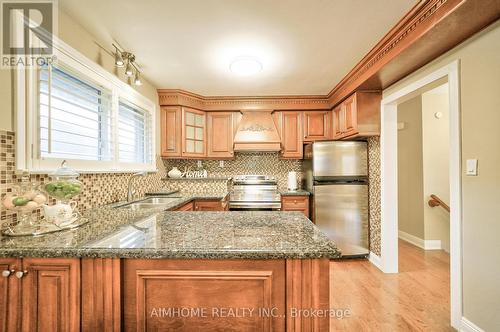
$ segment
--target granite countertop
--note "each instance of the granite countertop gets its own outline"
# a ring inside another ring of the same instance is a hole
[[[4,236],[0,241],[0,257],[91,257],[114,258],[159,258],[182,259],[267,259],[339,257],[340,252],[332,242],[309,220],[299,212],[275,212],[271,211],[253,212],[185,212],[167,211],[195,199],[223,199],[222,195],[178,195],[179,199],[166,207],[142,210],[118,209],[109,206],[93,209],[85,213],[89,223],[77,229],[44,235],[39,237],[25,237],[13,238]]]
[[[307,191],[302,189],[299,189],[294,191],[286,190],[280,190],[280,194],[283,196],[309,196],[310,194],[311,193]]]

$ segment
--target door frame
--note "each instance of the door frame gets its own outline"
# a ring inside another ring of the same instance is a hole
[[[462,211],[461,154],[461,132],[459,60],[455,60],[447,65],[406,86],[383,98],[381,102],[381,136],[380,140],[381,166],[381,255],[372,259],[384,273],[398,273],[398,177],[397,132],[397,104],[421,93],[423,88],[437,81],[447,79],[449,88],[449,165],[450,187],[450,290],[451,325],[459,330],[462,317]]]

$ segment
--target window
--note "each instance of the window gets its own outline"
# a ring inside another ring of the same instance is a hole
[[[149,163],[151,160],[151,152],[149,148],[151,140],[150,133],[151,131],[149,127],[151,122],[149,113],[135,106],[121,100],[119,104],[118,121],[118,130],[119,162],[141,163]]]
[[[55,37],[54,54],[58,61],[45,67],[16,70],[14,76],[16,88],[16,131],[18,135],[18,144],[16,144],[16,166],[20,169],[27,169],[34,173],[45,173],[53,171],[64,160],[68,160],[71,166],[81,172],[111,172],[156,171],[155,152],[156,140],[155,136],[156,114],[155,103],[141,95],[136,90]]]
[[[93,160],[112,160],[112,145],[111,92],[101,88],[95,84],[85,82],[68,71],[51,66],[45,66],[39,70],[39,150],[41,158],[55,158]]]

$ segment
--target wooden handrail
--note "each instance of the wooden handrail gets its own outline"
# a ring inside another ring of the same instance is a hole
[[[440,206],[446,210],[446,211],[450,212],[450,207],[442,200],[437,196],[433,194],[430,195],[431,199],[428,202],[429,206],[432,207]]]

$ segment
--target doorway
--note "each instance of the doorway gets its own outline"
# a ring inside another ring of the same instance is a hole
[[[461,141],[459,85],[459,61],[454,61],[448,65],[399,90],[388,96],[384,96],[381,105],[381,244],[380,269],[386,273],[398,273],[398,267],[398,150],[398,106],[422,93],[447,82],[448,86],[449,120],[449,196],[450,218],[449,236],[450,264],[450,304],[451,324],[454,328],[459,329],[462,315],[461,235],[461,154],[460,149]]]
[[[398,138],[398,234],[400,239],[424,250],[443,250],[449,254],[450,235],[449,230],[449,110],[449,91],[448,83],[446,82],[436,87],[430,86],[420,94],[408,100],[398,104]]]

